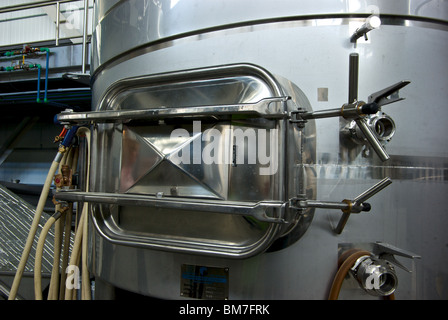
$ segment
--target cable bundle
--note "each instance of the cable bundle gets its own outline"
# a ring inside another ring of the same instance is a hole
[[[72,252],[70,254],[70,244],[73,210],[73,204],[64,204],[55,202],[55,214],[50,217],[43,227],[39,237],[36,251],[34,275],[35,300],[43,300],[41,267],[45,241],[49,230],[55,225],[55,240],[53,266],[48,295],[48,300],[71,300],[75,298],[77,283],[71,283],[72,279],[77,280],[78,273],[67,277],[66,270],[76,272],[81,264],[82,276],[81,299],[87,300],[91,299],[90,279],[87,265],[88,217],[88,203],[84,203],[80,217],[76,217],[75,236]],[[73,127],[68,130],[63,130],[59,136],[61,143],[57,154],[49,170],[36,210],[35,214],[10,292],[9,300],[16,300],[17,293],[36,233],[43,210],[53,180],[54,178],[58,189],[63,185],[70,185],[71,181],[64,184],[62,180],[77,170],[79,151],[78,147],[71,145],[75,134],[79,137],[84,137],[87,142],[87,157],[86,190],[89,191],[90,147],[90,130],[84,127]]]

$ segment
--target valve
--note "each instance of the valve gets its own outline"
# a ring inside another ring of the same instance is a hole
[[[364,24],[354,32],[350,38],[350,42],[354,44],[356,48],[356,44],[358,38],[364,37],[367,42],[368,39],[366,34],[372,30],[377,29],[379,28],[381,24],[381,20],[379,16],[374,14],[367,18]]]
[[[386,151],[381,141],[389,141],[395,132],[395,124],[391,118],[383,113],[379,114],[382,106],[396,102],[405,99],[399,97],[398,91],[410,83],[410,81],[404,80],[396,83],[369,96],[367,103],[363,101],[357,101],[358,71],[358,54],[350,54],[350,61],[349,84],[349,102],[344,104],[341,108],[322,110],[311,112],[299,110],[291,114],[296,117],[290,122],[297,123],[299,127],[303,127],[308,119],[315,119],[333,117],[341,117],[351,122],[349,129],[350,134],[363,143],[369,143],[382,161],[386,161],[391,158]]]
[[[56,174],[54,178],[55,186],[58,188],[70,187],[72,184],[72,179],[73,175],[72,171],[68,165],[62,165],[61,168],[61,172],[60,174]]]
[[[303,197],[292,198],[289,202],[290,208],[302,210],[308,208],[340,209],[343,213],[335,230],[336,234],[341,234],[351,214],[369,211],[371,210],[371,205],[365,202],[371,197],[392,183],[392,181],[388,176],[367,190],[362,193],[352,200],[345,199],[340,202],[309,200]]]
[[[398,279],[394,267],[386,261],[372,256],[363,256],[356,261],[355,264],[350,271],[361,287],[368,293],[375,296],[388,296],[395,292],[398,285]]]
[[[383,297],[392,295],[398,287],[398,277],[396,273],[396,267],[400,268],[409,273],[413,272],[397,260],[395,256],[399,256],[409,259],[421,259],[420,255],[404,250],[383,242],[374,242],[376,243],[356,244],[343,244],[344,249],[339,259],[346,258],[351,254],[358,251],[367,253],[364,255],[360,255],[348,272],[356,279],[360,287],[366,291],[370,295]]]
[[[372,114],[366,117],[365,120],[366,123],[374,133],[379,141],[384,145],[391,140],[394,135],[396,130],[396,126],[394,121],[389,115],[379,110],[376,114]],[[355,143],[366,144],[367,142],[365,137],[358,126],[357,126],[355,121],[351,121],[344,129],[344,133],[348,135]]]

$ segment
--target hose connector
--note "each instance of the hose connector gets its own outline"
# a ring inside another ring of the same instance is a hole
[[[60,145],[66,148],[70,146],[74,137],[75,137],[77,131],[79,127],[77,126],[72,126],[65,135],[63,140]]]
[[[375,114],[370,114],[364,118],[366,126],[368,126],[378,140],[383,146],[390,142],[396,131],[396,126],[394,120],[388,115],[381,111],[379,111]],[[356,121],[353,120],[347,124],[343,130],[344,134],[350,138],[354,143],[362,145],[368,145],[368,141],[365,135],[361,129],[357,124]]]
[[[372,256],[363,256],[358,259],[351,270],[354,277],[365,291],[371,295],[376,296],[388,296],[394,293],[398,285],[398,278],[393,266],[389,262]]]

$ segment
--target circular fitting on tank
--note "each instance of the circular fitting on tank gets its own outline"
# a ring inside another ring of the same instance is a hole
[[[352,270],[361,287],[368,293],[375,296],[390,296],[396,289],[399,282],[394,269],[390,264],[383,260],[365,256],[360,258],[359,258]]]
[[[380,111],[374,115],[370,115],[365,118],[368,125],[378,139],[383,145],[389,142],[395,134],[396,128],[394,120],[388,115]],[[347,124],[343,130],[344,134],[357,144],[367,144],[367,140],[365,136],[357,125],[354,119]]]
[[[373,117],[370,123],[371,128],[373,129],[377,137],[380,141],[386,141],[386,142],[390,141],[393,136],[394,135],[396,130],[395,123],[391,117],[387,115],[383,114],[381,114],[381,115]]]

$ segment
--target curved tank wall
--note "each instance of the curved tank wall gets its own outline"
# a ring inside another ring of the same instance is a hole
[[[121,79],[198,68],[238,63],[254,64],[292,82],[304,92],[314,111],[341,107],[348,100],[349,58],[350,53],[359,53],[359,76],[358,99],[367,101],[369,95],[402,80],[412,81],[399,94],[406,99],[382,108],[394,121],[396,126],[395,136],[385,145],[391,159],[382,163],[374,153],[365,154],[358,148],[349,147],[340,132],[344,122],[338,118],[316,119],[316,162],[307,165],[317,174],[317,200],[335,201],[354,197],[388,175],[394,181],[390,186],[370,199],[372,211],[351,216],[343,232],[338,236],[333,230],[341,215],[340,211],[317,209],[310,227],[299,241],[282,250],[261,254],[248,259],[232,260],[113,245],[94,231],[93,236],[92,270],[96,276],[120,288],[160,298],[179,298],[181,264],[229,267],[229,299],[325,299],[337,268],[338,250],[344,245],[383,242],[421,256],[418,260],[398,259],[415,272],[409,273],[397,269],[399,284],[396,293],[397,299],[448,299],[448,273],[444,267],[448,262],[448,246],[446,205],[448,150],[446,121],[448,113],[445,103],[448,85],[446,57],[448,53],[448,5],[443,1],[302,1],[299,6],[295,1],[204,1],[162,0],[157,1],[113,1],[96,3],[97,22],[92,39],[92,69],[93,105],[97,106],[108,88]],[[349,38],[371,13],[380,14],[381,28],[368,32],[368,40],[360,38],[355,47]],[[352,298],[364,297],[361,289],[343,291],[343,297]]]

